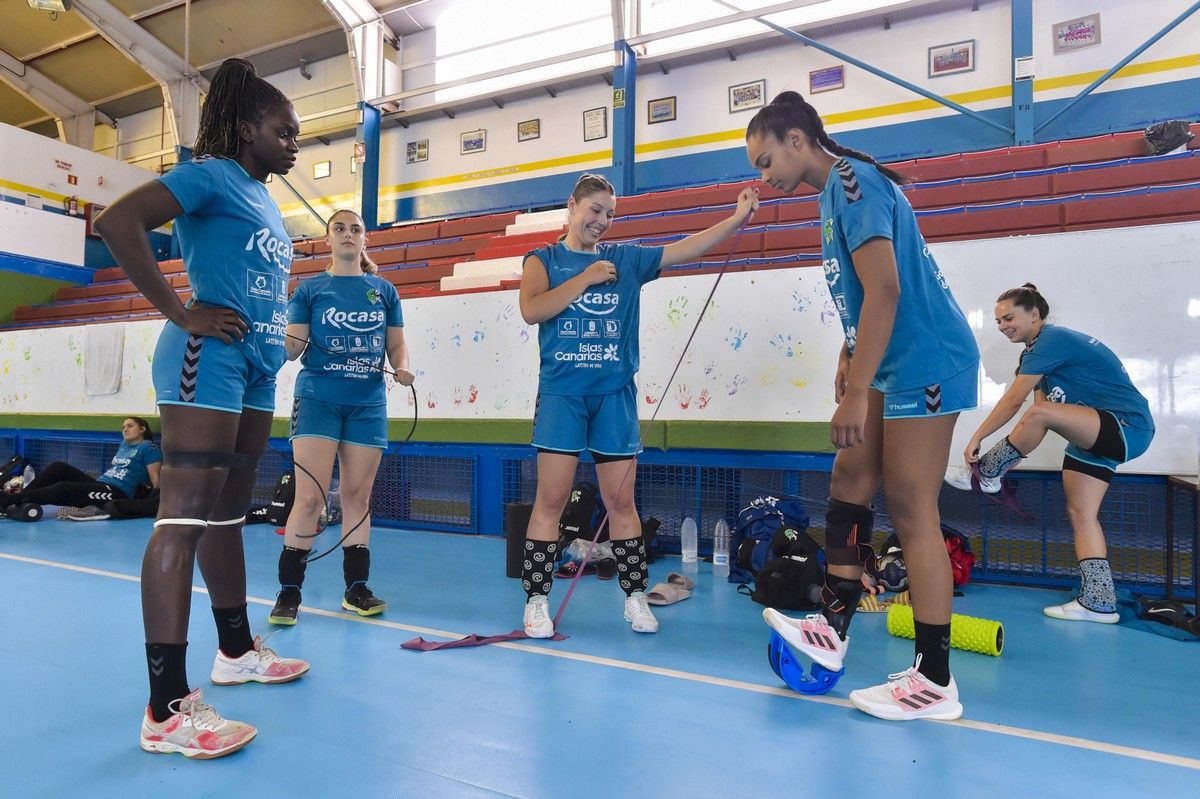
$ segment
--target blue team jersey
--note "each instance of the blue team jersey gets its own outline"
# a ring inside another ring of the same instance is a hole
[[[162,462],[162,454],[157,446],[147,441],[132,446],[123,440],[108,469],[98,480],[119,489],[128,497],[133,498],[137,487],[150,484],[148,465]]]
[[[1033,343],[1022,354],[1018,373],[1025,375],[1043,375],[1037,386],[1050,401],[1061,403],[1070,403],[1113,412],[1120,421],[1133,427],[1153,431],[1155,426],[1146,400],[1133,384],[1121,362],[1111,350],[1095,338],[1068,328],[1047,324]]]
[[[174,221],[194,299],[205,304],[235,309],[251,329],[238,345],[250,363],[265,374],[275,375],[286,359],[284,340],[288,283],[293,249],[278,208],[263,184],[253,178],[233,159],[203,157],[179,164],[159,179],[171,192],[185,212]]]
[[[288,305],[288,323],[310,325],[309,338],[323,349],[313,346],[307,348],[301,361],[303,367],[297,377],[294,396],[349,405],[365,406],[386,404],[384,373],[378,368],[385,364],[387,327],[403,327],[400,299],[393,284],[375,275],[336,276],[326,272],[301,282]]]
[[[541,361],[538,393],[571,396],[615,393],[630,384],[639,366],[639,312],[641,287],[659,276],[663,248],[620,244],[599,244],[595,253],[574,251],[560,243],[535,250],[528,254],[538,257],[546,268],[551,290],[584,271],[597,260],[609,260],[616,266],[617,278],[615,284],[590,286],[558,315],[539,324]]]
[[[885,394],[935,385],[979,364],[979,353],[973,334],[919,230],[910,204],[898,187],[870,163],[844,157],[836,163],[819,198],[825,278],[841,319],[851,355],[856,345],[864,292],[853,265],[852,253],[873,237],[890,240],[896,255],[900,292],[891,338],[871,386]]]

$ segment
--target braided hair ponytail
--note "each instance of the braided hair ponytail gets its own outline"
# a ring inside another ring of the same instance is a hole
[[[800,129],[808,136],[809,140],[835,155],[850,157],[870,163],[896,184],[903,185],[910,181],[905,176],[880,164],[871,156],[838,144],[826,132],[822,121],[815,108],[794,91],[785,91],[776,96],[770,103],[759,110],[749,122],[746,133],[746,139],[756,135],[764,135],[769,132],[781,141],[785,140],[789,129]]]
[[[215,74],[201,110],[198,133],[192,157],[208,156],[236,158],[240,145],[239,123],[246,122],[253,125],[280,108],[289,106],[290,102],[276,87],[259,77],[250,61],[232,57],[223,62]]]

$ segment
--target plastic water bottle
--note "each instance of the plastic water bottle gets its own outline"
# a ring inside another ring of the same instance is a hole
[[[22,478],[23,488],[27,487],[35,480],[35,471],[32,465],[27,464],[24,468]]]
[[[730,529],[725,519],[721,518],[717,523],[714,530],[712,563],[713,567],[713,576],[719,578],[728,578],[730,571],[729,561],[730,555],[729,549],[730,545]]]
[[[698,570],[698,530],[695,522],[692,518],[688,517],[683,520],[680,529],[682,560],[682,566],[684,574],[695,574]]]
[[[327,524],[338,524],[342,519],[339,481],[335,479],[331,481],[327,495],[327,501],[326,514]]]

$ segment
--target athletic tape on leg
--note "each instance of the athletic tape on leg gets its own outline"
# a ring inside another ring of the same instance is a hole
[[[471,634],[463,638],[447,642],[429,642],[419,637],[402,644],[402,648],[422,652],[445,649],[475,647],[499,642],[520,640],[528,638],[523,630],[515,630],[508,634],[482,637],[476,634]],[[700,310],[698,317],[660,396],[666,397],[681,366],[689,348],[735,251],[745,225],[745,221],[739,226],[731,242],[729,250],[706,299]],[[568,604],[599,540],[609,521],[609,514],[607,509],[570,584],[566,594],[553,619],[556,632],[551,640],[564,640],[568,637],[557,631]],[[616,491],[618,495],[628,479],[637,461],[636,457],[631,460]],[[648,424],[653,424],[664,403],[658,402]]]

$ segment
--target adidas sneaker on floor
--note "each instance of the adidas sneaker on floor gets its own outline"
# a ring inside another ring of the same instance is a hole
[[[143,750],[155,753],[180,753],[189,758],[208,759],[220,757],[241,749],[257,735],[255,726],[222,718],[212,706],[204,703],[201,689],[196,689],[182,699],[173,700],[170,704],[171,716],[159,724],[152,719],[148,707],[143,715],[139,744]]]
[[[924,719],[954,720],[962,717],[963,709],[956,684],[952,675],[949,685],[944,687],[935,684],[918,671],[920,660],[919,654],[915,665],[902,672],[889,675],[887,683],[869,688],[850,691],[849,700],[860,710],[881,719],[902,721]]]

